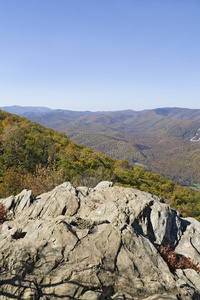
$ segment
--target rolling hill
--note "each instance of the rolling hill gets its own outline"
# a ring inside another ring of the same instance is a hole
[[[23,113],[28,118],[52,129],[64,132],[73,141],[79,143],[96,150],[113,158],[126,159],[129,163],[141,166],[152,172],[158,173],[162,176],[166,177],[184,186],[193,186],[197,187],[200,182],[200,141],[198,141],[198,130],[200,127],[200,110],[194,110],[182,108],[159,108],[152,110],[147,110],[138,112],[130,110],[111,112],[76,112],[61,110],[53,110],[44,112],[32,113],[30,109]]]
[[[49,129],[39,124],[13,114],[10,114],[0,110],[0,198],[7,197],[13,194],[17,194],[24,188],[32,190],[34,197],[50,190],[59,184],[66,181],[72,182],[74,186],[87,185],[93,187],[99,182],[103,180],[111,180],[117,185],[132,187],[159,196],[176,208],[186,216],[190,215],[200,220],[200,207],[199,203],[200,193],[177,185],[171,181],[152,173],[148,172],[141,168],[132,166],[125,160],[117,160],[81,145],[73,142],[63,133]],[[132,116],[119,116],[123,119],[121,127],[116,121],[116,118],[107,114],[99,114],[98,112],[97,116],[90,114],[87,115],[95,118],[97,128],[99,122],[102,127],[102,135],[107,134],[103,129],[107,128],[113,134],[113,127],[118,128],[115,135],[119,135],[119,128],[127,129],[123,122],[131,121]],[[124,144],[121,136],[116,139],[119,150],[123,150]],[[149,150],[136,144],[135,146],[143,151]],[[107,126],[101,124],[104,117],[106,118]],[[81,118],[85,120],[85,115],[75,122],[80,122]]]
[[[196,109],[180,108],[158,108],[154,110],[156,114],[163,115],[161,116],[166,116],[169,118],[174,119],[178,119],[194,121],[200,121],[200,109]]]

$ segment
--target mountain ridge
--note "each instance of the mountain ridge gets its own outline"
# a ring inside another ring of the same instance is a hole
[[[103,180],[112,180],[117,185],[132,187],[151,193],[163,198],[174,207],[178,208],[184,216],[191,216],[195,217],[199,220],[200,216],[199,197],[199,193],[186,188],[183,188],[171,181],[158,175],[146,171],[136,166],[130,165],[126,159],[120,160],[111,158],[112,155],[106,156],[96,151],[79,144],[73,142],[63,133],[54,131],[34,122],[29,121],[28,119],[4,112],[0,110],[0,198],[12,195],[18,193],[25,188],[32,190],[35,197],[43,192],[47,192],[63,181],[70,181],[76,186],[81,184],[93,186]],[[113,144],[117,145],[119,151],[124,151],[123,135],[113,139]],[[149,150],[140,144],[136,144],[136,148],[143,152]],[[110,139],[108,134],[108,141]]]
[[[150,171],[173,180],[182,185],[189,186],[197,186],[200,182],[200,173],[197,162],[200,158],[199,142],[196,135],[200,126],[200,110],[196,109],[178,108],[156,108],[158,109],[138,111],[129,110],[109,112],[84,112],[61,110],[54,110],[44,113],[24,114],[29,119],[52,129],[63,132],[72,140],[77,143],[82,143],[86,146],[105,154],[115,158],[128,160],[132,164],[138,164],[143,165]],[[191,139],[196,136],[196,139]]]
[[[0,109],[10,113],[20,114],[21,115],[33,112],[31,113],[45,113],[58,111],[76,113],[97,113],[104,114],[119,113],[123,112],[124,113],[143,112],[153,111],[157,114],[165,116],[167,116],[170,118],[183,119],[187,120],[200,121],[200,109],[183,108],[179,107],[164,107],[152,109],[145,109],[138,111],[131,109],[120,110],[112,111],[78,111],[62,109],[52,109],[47,107],[39,106],[24,106],[15,105],[11,106],[4,106],[0,107]]]

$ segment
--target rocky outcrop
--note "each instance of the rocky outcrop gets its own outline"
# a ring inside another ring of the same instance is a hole
[[[179,214],[157,197],[131,188],[113,187],[111,182],[102,182],[92,189],[85,187],[75,188],[67,181],[52,191],[41,195],[33,201],[30,191],[23,190],[19,195],[0,200],[9,209],[9,219],[0,228],[0,270],[1,274],[0,283],[0,299],[38,299],[42,300],[55,299],[113,300],[160,299],[200,299],[200,275],[193,269],[177,270],[172,274],[163,259],[158,252],[156,246],[169,244],[174,247],[176,252],[189,257],[200,267],[200,223],[191,218],[183,219]]]

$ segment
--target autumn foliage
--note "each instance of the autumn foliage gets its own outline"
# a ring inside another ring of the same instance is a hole
[[[185,255],[181,255],[177,254],[174,250],[173,251],[169,244],[165,246],[162,246],[162,245],[157,248],[159,253],[168,265],[171,272],[173,272],[177,269],[193,269],[197,272],[199,273],[200,272],[200,268],[195,265],[191,260],[191,259],[184,256]]]
[[[62,183],[62,171],[56,171],[54,167],[51,168],[48,164],[47,167],[42,167],[41,164],[38,164],[34,173],[32,174],[27,172],[23,177],[23,186],[27,189],[32,190],[32,195],[34,198],[39,195],[46,192],[51,190],[57,186],[58,185]]]
[[[200,193],[177,185],[171,181],[164,178],[156,174],[150,173],[139,167],[135,167],[131,165],[125,160],[117,160],[75,143],[69,140],[65,134],[57,132],[35,123],[31,122],[24,118],[9,114],[0,110],[0,198],[5,198],[19,193],[24,189],[32,189],[34,197],[44,192],[46,192],[65,181],[69,181],[76,186],[85,185],[93,187],[101,181],[106,180],[112,181],[117,185],[125,186],[135,188],[161,197],[171,206],[181,212],[184,217],[189,216],[194,217],[200,222]]]
[[[6,210],[5,206],[1,203],[0,204],[0,226],[5,220],[6,214]]]

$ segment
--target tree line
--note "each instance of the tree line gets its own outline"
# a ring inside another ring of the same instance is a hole
[[[103,180],[111,180],[117,185],[135,188],[161,197],[173,207],[177,209],[185,216],[191,216],[197,218],[200,222],[200,193],[180,186],[169,180],[162,177],[157,174],[150,173],[139,167],[135,167],[131,165],[125,160],[118,160],[104,155],[73,142],[68,139],[65,134],[54,131],[24,118],[13,115],[0,111],[0,198],[5,198],[13,194],[17,194],[24,189],[32,189],[34,198],[40,194],[48,191],[65,181],[69,181],[75,186],[86,185],[93,188],[97,183]]]

